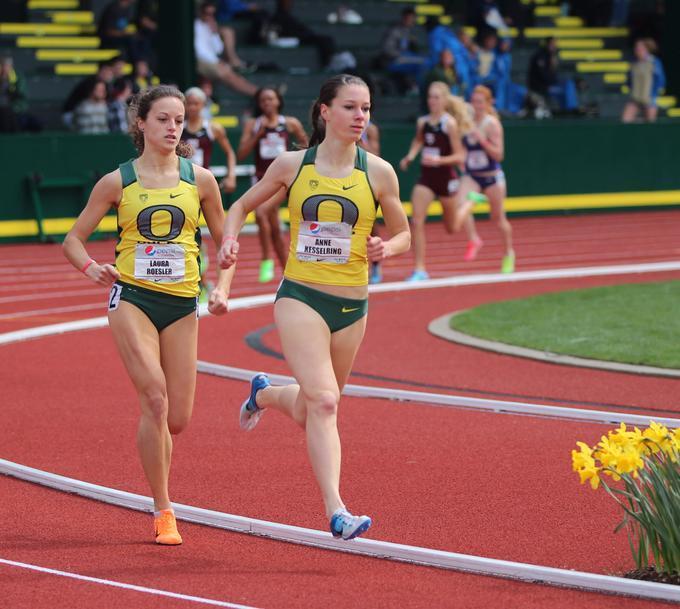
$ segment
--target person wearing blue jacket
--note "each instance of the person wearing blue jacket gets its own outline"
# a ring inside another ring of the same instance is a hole
[[[650,122],[655,121],[658,115],[657,98],[664,90],[666,83],[665,73],[660,59],[655,56],[658,47],[652,38],[644,38],[636,41],[634,45],[634,53],[636,61],[632,63],[628,76],[629,98],[624,108],[621,120],[626,123],[634,122],[640,112],[645,119]]]

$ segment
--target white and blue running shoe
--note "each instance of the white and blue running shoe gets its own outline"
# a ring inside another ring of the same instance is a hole
[[[371,518],[365,515],[359,516],[355,516],[350,513],[344,508],[339,508],[332,516],[330,520],[330,530],[334,538],[341,538],[344,540],[351,540],[367,531],[370,527],[372,523]]]
[[[239,423],[241,428],[246,431],[250,431],[256,426],[265,410],[257,405],[256,396],[259,391],[271,385],[268,376],[264,373],[257,373],[251,380],[251,391],[248,399],[244,401],[240,409]]]

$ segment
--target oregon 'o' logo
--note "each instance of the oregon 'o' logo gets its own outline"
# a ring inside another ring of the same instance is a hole
[[[341,210],[341,221],[354,227],[359,217],[359,210],[356,204],[348,198],[336,195],[319,194],[310,197],[305,200],[301,207],[301,214],[304,221],[316,222],[320,221],[318,217],[319,208],[322,202],[332,202],[340,206]]]
[[[185,213],[178,207],[167,204],[151,206],[143,210],[137,217],[137,229],[140,235],[150,240],[157,241],[169,241],[177,238],[180,234],[185,222]],[[169,213],[171,217],[170,228],[168,233],[164,235],[158,235],[153,232],[153,215],[161,211]]]

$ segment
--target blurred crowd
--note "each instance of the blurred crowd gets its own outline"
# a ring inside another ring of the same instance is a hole
[[[446,82],[452,93],[468,99],[474,87],[482,83],[493,92],[497,109],[505,116],[545,118],[554,115],[597,115],[597,106],[588,99],[588,85],[560,62],[557,39],[548,37],[531,55],[524,80],[513,71],[513,45],[525,43],[521,36],[524,27],[534,25],[534,5],[517,0],[449,0],[442,3],[450,16],[452,25],[446,25],[436,16],[419,25],[415,8],[404,6],[399,21],[389,27],[382,38],[376,38],[376,52],[369,62],[359,62],[349,50],[339,48],[332,36],[317,32],[294,13],[294,0],[277,0],[272,11],[244,0],[197,0],[194,27],[197,84],[212,101],[214,84],[219,83],[250,99],[259,88],[249,77],[256,72],[283,72],[275,61],[253,63],[241,57],[240,44],[271,47],[312,46],[316,51],[320,68],[328,73],[353,72],[363,76],[378,94],[419,96],[425,108],[425,93],[432,81]],[[118,56],[100,64],[97,73],[78,81],[62,105],[63,126],[82,134],[127,131],[126,104],[132,94],[159,81],[155,75],[158,59],[155,53],[160,0],[111,0],[100,14],[97,29],[102,48],[118,50]],[[571,0],[560,4],[563,14],[580,16],[588,26],[629,26],[630,32],[631,66],[627,83],[628,97],[621,119],[625,121],[657,119],[656,100],[665,88],[665,76],[658,50],[664,2],[646,2],[643,10],[637,0]],[[10,51],[0,61],[0,132],[41,130],[41,119],[31,112],[25,77],[15,67]],[[328,24],[362,24],[360,10],[338,3],[327,15]],[[474,38],[458,23],[476,28]],[[509,27],[517,28],[518,38],[508,37]],[[277,86],[285,91],[285,72]]]

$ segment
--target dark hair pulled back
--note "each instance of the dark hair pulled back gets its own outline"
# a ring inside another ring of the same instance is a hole
[[[370,90],[366,82],[361,78],[357,76],[348,74],[338,74],[325,81],[320,90],[319,95],[312,107],[310,120],[311,120],[312,133],[310,138],[309,145],[311,147],[322,142],[325,136],[325,122],[320,114],[321,104],[330,106],[333,100],[341,87],[349,85],[358,85],[363,86]]]
[[[154,102],[160,99],[168,97],[175,97],[185,104],[185,97],[181,91],[172,85],[157,85],[159,86],[150,87],[141,91],[131,98],[128,110],[128,118],[129,132],[134,144],[141,156],[145,146],[144,133],[138,128],[137,119],[146,120],[149,112]],[[194,152],[190,144],[184,141],[179,141],[176,147],[176,155],[187,158],[193,157]]]

